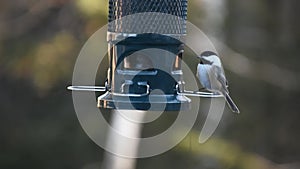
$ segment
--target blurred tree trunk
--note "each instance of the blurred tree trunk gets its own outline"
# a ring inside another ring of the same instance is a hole
[[[283,47],[288,48],[289,46],[292,47],[297,43],[297,36],[294,35],[299,35],[299,30],[300,26],[298,17],[300,13],[298,8],[300,4],[298,0],[281,0],[278,4],[279,14],[279,25],[278,27],[279,31],[279,35],[278,37],[280,42]]]
[[[218,40],[222,40],[224,37],[224,30],[223,32],[225,18],[226,16],[226,2],[223,0],[202,0],[203,2],[204,15],[203,20],[203,27],[206,33],[212,36],[217,38]]]
[[[282,44],[282,45],[286,45],[290,43],[292,41],[293,35],[292,37],[291,26],[291,19],[292,5],[291,0],[281,0],[279,4],[280,7],[281,5],[280,12],[280,19],[279,34],[279,38]]]
[[[245,53],[253,54],[255,57],[255,53],[265,49],[267,46],[269,33],[267,29],[269,23],[266,22],[270,14],[268,11],[269,6],[265,2],[257,0],[251,0],[253,1],[245,0],[227,0],[228,14],[226,25],[226,39],[228,44],[234,48],[239,50],[240,52]]]

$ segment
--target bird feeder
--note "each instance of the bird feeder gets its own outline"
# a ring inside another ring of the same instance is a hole
[[[163,2],[162,0],[151,1],[131,0],[110,0],[109,7],[109,20],[108,41],[110,50],[109,55],[110,65],[107,84],[108,92],[98,98],[98,107],[109,108],[128,109],[133,108],[137,110],[146,110],[150,109],[154,110],[165,105],[165,110],[172,110],[189,109],[191,100],[186,97],[177,94],[177,88],[178,82],[182,81],[182,74],[180,62],[182,58],[184,45],[180,41],[173,37],[184,36],[186,30],[184,23],[174,20],[172,22],[162,23],[160,17],[157,13],[174,15],[177,17],[185,19],[187,14],[187,0],[168,0]],[[118,21],[118,19],[130,15],[141,13],[142,12],[157,12],[155,13],[145,13],[144,22],[148,23],[144,25],[137,18],[136,20],[130,19],[131,23],[124,21]],[[155,90],[160,90],[160,94],[150,94]],[[160,49],[161,52],[151,52],[151,49]],[[150,23],[153,25],[152,29],[144,26]],[[158,34],[154,33],[158,30],[162,30]],[[165,30],[160,26],[166,26]],[[117,39],[125,39],[118,42]],[[140,34],[139,32],[148,29]]]

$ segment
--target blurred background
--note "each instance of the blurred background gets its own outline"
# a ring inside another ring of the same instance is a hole
[[[189,0],[188,20],[203,30],[215,44],[222,57],[227,77],[230,83],[230,90],[240,109],[243,114],[237,116],[230,113],[227,109],[216,132],[210,140],[204,144],[197,144],[199,134],[205,115],[200,115],[198,123],[187,137],[175,148],[159,156],[138,160],[137,169],[161,169],[265,169],[300,169],[300,163],[300,98],[300,69],[299,65],[300,39],[300,25],[298,18],[300,14],[300,0]],[[89,169],[100,168],[103,157],[104,151],[89,139],[80,126],[73,108],[71,92],[66,90],[66,86],[71,84],[73,67],[79,52],[87,39],[98,29],[107,23],[108,0],[14,0],[10,1],[0,1],[0,168],[7,169],[30,169],[35,168],[48,169]],[[185,56],[186,63],[194,63],[193,59]]]

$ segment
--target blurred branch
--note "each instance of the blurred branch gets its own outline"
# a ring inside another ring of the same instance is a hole
[[[300,168],[300,164],[298,161],[297,163],[293,163],[285,164],[280,165],[280,169],[299,169]]]
[[[248,78],[259,80],[261,80],[272,85],[279,87],[286,90],[299,90],[300,82],[300,78],[299,80],[300,75],[298,72],[294,72],[280,67],[280,66],[268,62],[256,61],[252,60],[248,57],[242,54],[235,51],[227,46],[223,43],[217,40],[212,38],[213,42],[222,54],[223,59],[224,67],[238,75]]]

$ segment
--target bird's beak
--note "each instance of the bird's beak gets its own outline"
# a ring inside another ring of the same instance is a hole
[[[201,56],[197,56],[197,58],[198,58],[200,63],[203,64],[203,61]]]

